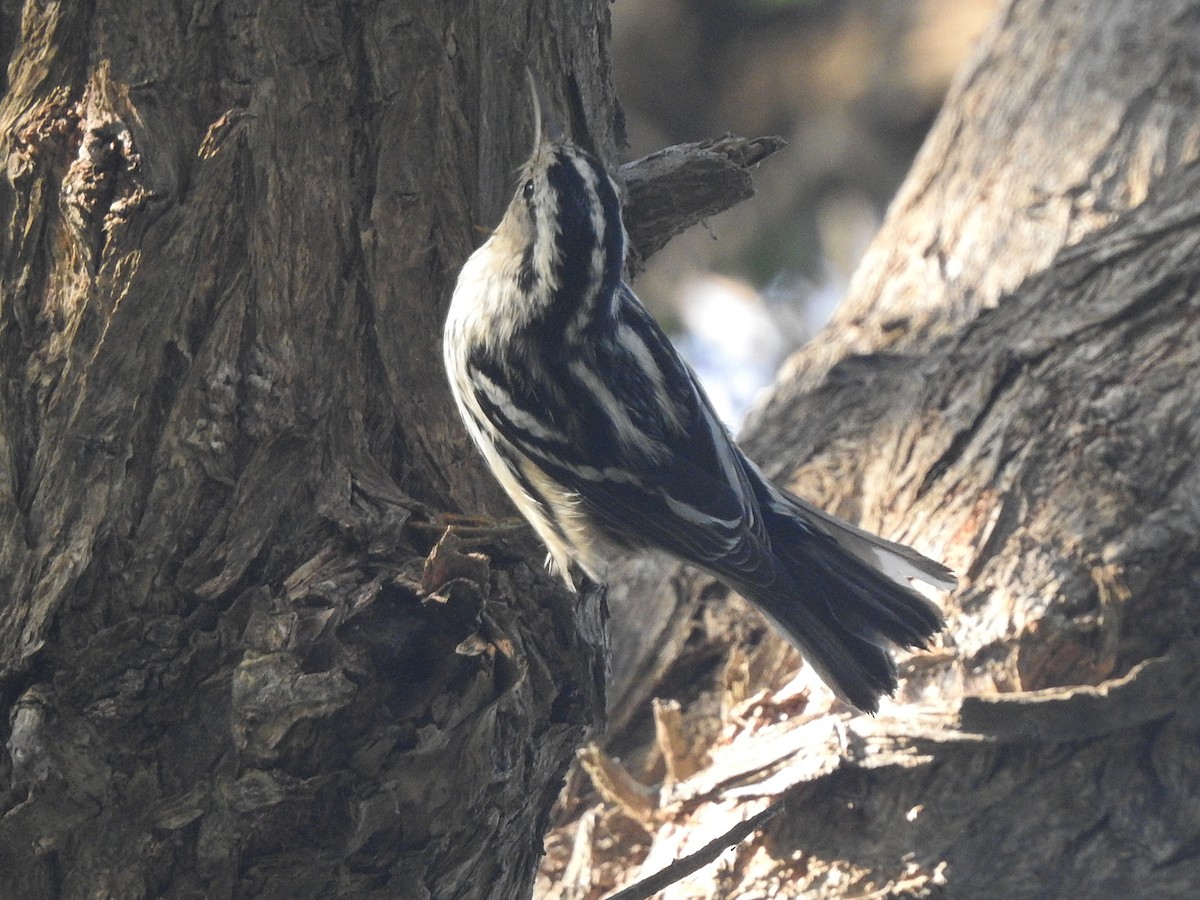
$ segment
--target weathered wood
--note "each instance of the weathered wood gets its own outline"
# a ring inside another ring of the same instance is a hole
[[[627,194],[624,210],[630,241],[630,263],[636,268],[639,262],[661,249],[673,237],[702,220],[753,196],[754,186],[748,171],[784,147],[785,143],[781,138],[765,137],[750,140],[727,134],[720,138],[670,147],[622,166],[621,175]]]

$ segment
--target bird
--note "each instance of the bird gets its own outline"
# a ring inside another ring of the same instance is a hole
[[[940,609],[912,586],[912,579],[946,590],[956,583],[951,569],[903,545],[883,539],[815,507],[772,481],[743,453],[717,415],[698,379],[624,279],[626,237],[619,189],[598,159],[565,136],[544,110],[545,100],[531,75],[534,144],[501,222],[461,267],[442,334],[449,385],[461,418],[496,479],[549,550],[548,563],[575,590],[578,573],[602,583],[607,562],[622,553],[648,548],[664,552],[709,574],[749,601],[788,639],[838,697],[861,712],[877,713],[882,695],[894,695],[899,679],[889,645],[924,649],[945,624]]]

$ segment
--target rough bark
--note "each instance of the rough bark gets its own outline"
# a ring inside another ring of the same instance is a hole
[[[613,589],[615,693],[609,754],[593,749],[562,808],[546,866],[545,896],[595,897],[705,843],[782,797],[787,806],[761,836],[661,896],[672,897],[799,896],[1100,897],[1189,896],[1200,879],[1200,766],[1196,757],[1200,546],[1198,259],[1200,104],[1200,4],[1190,0],[1158,4],[1152,17],[1141,3],[1012,0],[962,75],[831,329],[793,360],[748,429],[744,443],[779,479],[829,508],[946,561],[963,577],[959,590],[945,599],[948,629],[936,650],[903,659],[901,695],[875,719],[849,717],[742,605],[706,580],[654,562],[637,566]],[[660,700],[647,714],[649,697],[682,697],[682,709]]]
[[[3,2],[0,47],[7,72],[0,112],[7,175],[0,186],[0,686],[6,754],[0,754],[0,893],[8,897],[519,897],[529,892],[550,807],[573,749],[603,711],[602,594],[571,598],[541,571],[533,542],[498,532],[465,547],[439,537],[443,510],[507,513],[456,421],[441,369],[440,321],[457,268],[501,209],[529,140],[524,63],[537,69],[573,131],[611,162],[618,114],[608,79],[606,2],[318,3],[29,3]]]

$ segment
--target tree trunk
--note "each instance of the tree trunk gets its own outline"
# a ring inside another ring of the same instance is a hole
[[[614,729],[606,753],[593,748],[584,758],[595,792],[580,778],[564,801],[545,870],[545,897],[593,897],[682,856],[783,797],[787,804],[762,835],[660,895],[667,898],[766,896],[1190,897],[1200,879],[1200,765],[1195,690],[1200,684],[1200,417],[1200,314],[1200,165],[1200,2],[1172,0],[1148,8],[1135,0],[1011,0],[961,77],[834,322],[814,345],[797,355],[749,426],[744,446],[801,495],[949,563],[961,574],[940,646],[903,659],[901,693],[877,718],[850,717],[748,610],[706,579],[657,564],[637,564],[614,590]]]
[[[440,511],[508,513],[455,416],[441,367],[441,320],[458,267],[507,202],[512,172],[530,146],[526,62],[539,72],[574,134],[612,162],[618,113],[608,76],[606,1],[424,3],[4,3],[0,4],[0,51],[7,68],[0,113],[7,178],[0,182],[0,692],[7,749],[0,764],[0,893],[7,897],[517,897],[529,894],[551,805],[573,750],[603,713],[603,599],[599,591],[573,598],[541,571],[534,542],[497,531],[476,548],[440,536]]]

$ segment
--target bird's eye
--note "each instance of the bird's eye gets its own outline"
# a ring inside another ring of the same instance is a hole
[[[525,201],[529,201],[533,198],[534,192],[534,181],[530,179],[525,182],[522,191],[523,198]]]

